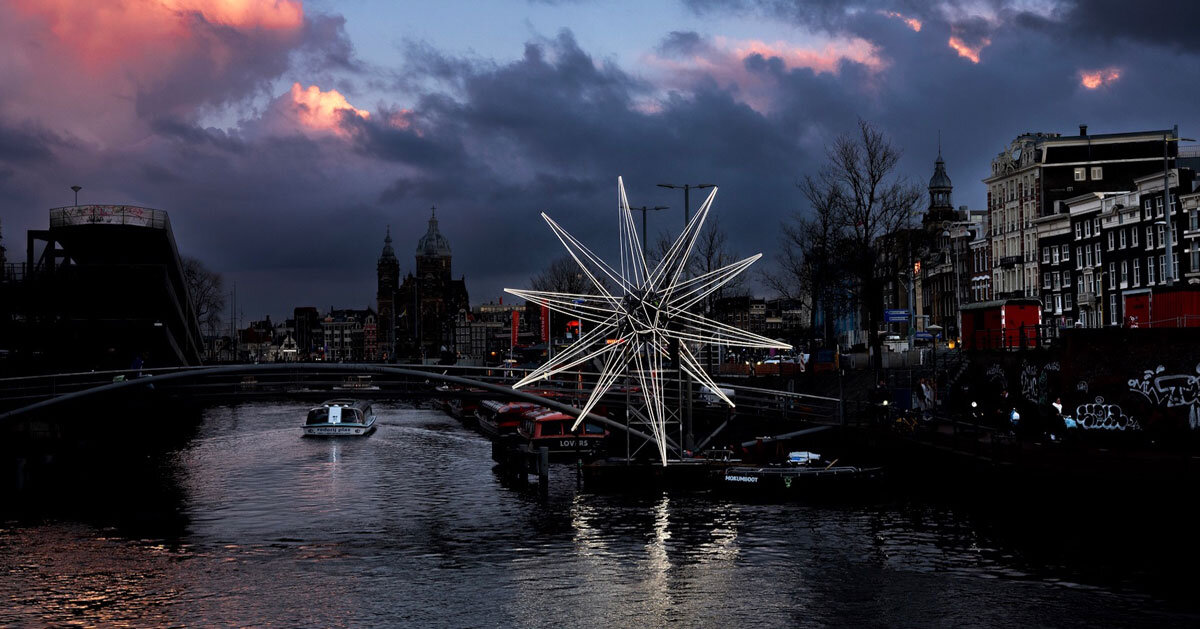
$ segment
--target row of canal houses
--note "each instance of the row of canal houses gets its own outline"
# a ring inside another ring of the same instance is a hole
[[[951,185],[940,154],[929,187],[931,203],[922,224],[933,245],[923,252],[914,271],[918,326],[937,323],[951,337],[966,341],[982,327],[1026,324],[1040,327],[1042,334],[1063,327],[1145,326],[1200,326],[1200,193],[1197,189],[1200,154],[1195,147],[1181,147],[1178,129],[1090,135],[1086,126],[1080,126],[1079,134],[1029,133],[1020,135],[992,160],[985,211],[954,209],[950,202]],[[890,300],[888,306],[904,308],[908,301],[901,295]],[[1007,306],[1020,305],[1018,318]]]

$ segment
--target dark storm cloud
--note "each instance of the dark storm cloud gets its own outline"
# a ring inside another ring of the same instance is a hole
[[[667,57],[677,57],[709,52],[712,46],[697,33],[693,31],[671,31],[657,47],[658,52]]]
[[[802,154],[791,133],[736,99],[736,93],[711,82],[657,100],[655,86],[609,63],[599,62],[581,48],[568,30],[553,38],[528,43],[520,60],[502,66],[444,57],[422,46],[408,47],[420,56],[406,65],[410,70],[423,68],[430,77],[412,76],[414,83],[429,77],[455,87],[452,94],[430,94],[420,100],[410,129],[388,128],[383,120],[356,121],[364,132],[356,136],[361,152],[394,162],[410,174],[395,178],[380,197],[407,214],[427,215],[429,203],[438,203],[442,229],[455,248],[454,272],[468,275],[474,301],[497,298],[503,285],[525,285],[545,261],[563,254],[537,213],[545,211],[603,255],[615,248],[616,177],[623,174],[633,205],[670,205],[672,210],[650,219],[650,235],[683,222],[682,193],[655,188],[655,183],[719,183],[723,189],[715,210],[743,231],[738,247],[746,252],[772,239],[778,215],[796,208],[791,197],[796,165]],[[707,48],[710,43],[683,33],[667,39],[671,43]],[[416,230],[397,236],[398,250],[406,237],[414,243],[425,225],[420,221]],[[693,211],[705,194],[697,192],[690,198]],[[651,110],[639,106],[642,101],[657,103]]]
[[[198,15],[192,15],[187,29],[192,32],[195,49],[176,58],[170,70],[154,81],[140,83],[136,97],[136,110],[144,119],[165,116],[195,116],[200,108],[218,106],[263,92],[269,88],[273,80],[291,68],[296,68],[315,78],[333,71],[356,71],[359,66],[344,30],[344,18],[324,15],[308,16],[296,32],[248,36],[244,29],[208,22]],[[214,58],[228,59],[225,63],[215,64]]]
[[[54,149],[69,148],[76,143],[32,122],[12,123],[0,119],[0,164],[9,164],[13,166],[27,166],[31,163],[45,162],[54,159]]]
[[[884,129],[904,152],[901,173],[923,183],[932,171],[939,129],[957,203],[981,207],[989,160],[1017,134],[1027,131],[1070,131],[1085,122],[1096,132],[1197,125],[1194,112],[1200,68],[1186,41],[1152,41],[1150,25],[1113,26],[1116,4],[1100,3],[1110,36],[1091,36],[1083,3],[1032,13],[995,1],[986,17],[957,6],[917,3],[719,1],[693,0],[691,7],[718,17],[746,12],[789,20],[808,35],[869,41],[880,64],[843,58],[830,66],[805,65],[785,50],[738,53],[712,35],[676,30],[641,46],[661,56],[643,67],[622,67],[583,48],[568,29],[550,38],[534,36],[511,62],[450,54],[423,42],[404,42],[402,62],[392,68],[369,67],[356,60],[338,17],[308,17],[300,40],[281,50],[270,44],[219,40],[241,55],[262,55],[225,77],[186,64],[200,87],[173,78],[139,91],[140,122],[150,133],[134,143],[105,145],[77,142],[53,125],[0,124],[0,194],[38,209],[64,203],[77,176],[88,200],[140,203],[169,210],[181,249],[237,280],[247,317],[289,312],[294,305],[365,306],[374,295],[374,267],[389,224],[403,271],[409,271],[433,203],[454,251],[454,275],[466,275],[474,303],[497,298],[503,286],[521,286],[563,251],[538,214],[544,211],[608,259],[615,251],[616,178],[623,175],[632,205],[668,205],[672,209],[649,216],[651,236],[682,223],[682,193],[655,187],[657,183],[717,183],[721,188],[714,209],[739,254],[773,253],[780,222],[804,208],[794,183],[820,167],[827,143],[862,117]],[[343,109],[331,128],[309,129],[282,115],[291,103],[284,94],[231,129],[206,128],[194,122],[216,93],[232,103],[280,77],[281,66],[315,72],[324,91],[336,86],[357,107],[354,85],[386,86],[404,106],[381,104],[366,119]],[[1081,71],[1119,66],[1121,79],[1094,91],[1080,86]],[[961,56],[947,44],[952,35],[978,49],[978,64]],[[887,11],[923,20],[919,33]],[[706,194],[692,193],[692,211]]]
[[[1189,0],[1164,0],[1142,5],[1119,0],[1080,0],[1072,2],[1064,2],[1059,8],[1053,21],[1029,21],[1031,26],[1051,27],[1054,31],[1069,33],[1076,41],[1084,41],[1100,45],[1117,41],[1153,47],[1162,47],[1190,53],[1200,52],[1200,40],[1196,35],[1196,28],[1200,21],[1200,3]]]

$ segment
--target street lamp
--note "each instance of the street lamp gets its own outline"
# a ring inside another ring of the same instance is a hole
[[[69,188],[74,191],[74,196],[75,200],[74,205],[78,207],[78,192],[83,188],[78,185],[73,185]]]
[[[669,209],[669,206],[660,206],[650,207],[644,206],[642,207],[631,207],[630,210],[641,211],[643,215],[643,227],[642,234],[643,238],[642,242],[643,246],[643,256],[646,256],[647,246],[647,211],[657,211]]]
[[[673,184],[657,184],[658,187],[670,189],[682,189],[684,192],[684,226],[688,225],[690,211],[689,200],[689,193],[690,189],[702,189],[715,187],[715,184],[696,184],[698,185],[686,184],[681,185]]]

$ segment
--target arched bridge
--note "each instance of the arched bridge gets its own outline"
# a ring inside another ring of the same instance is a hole
[[[537,387],[515,390],[510,385],[525,375],[526,370],[506,367],[471,367],[410,365],[318,363],[270,363],[148,370],[139,373],[128,371],[72,373],[2,379],[0,387],[0,426],[35,412],[50,411],[70,403],[91,400],[118,393],[136,394],[149,390],[190,400],[239,399],[270,397],[429,397],[469,395],[527,401],[577,417],[583,403],[598,373],[578,372],[538,383]],[[840,422],[840,403],[837,399],[731,385],[738,408],[734,412],[723,406],[710,406],[712,396],[693,390],[693,404],[703,413],[718,415],[716,424],[729,423],[736,414],[829,425]],[[652,435],[597,413],[590,413],[587,419],[653,442]],[[625,405],[626,393],[617,391],[605,398],[610,409]]]

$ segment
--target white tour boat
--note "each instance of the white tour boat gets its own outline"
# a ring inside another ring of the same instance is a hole
[[[325,402],[309,410],[304,427],[304,436],[365,436],[375,430],[376,417],[370,402],[361,400],[343,399],[336,399]]]

